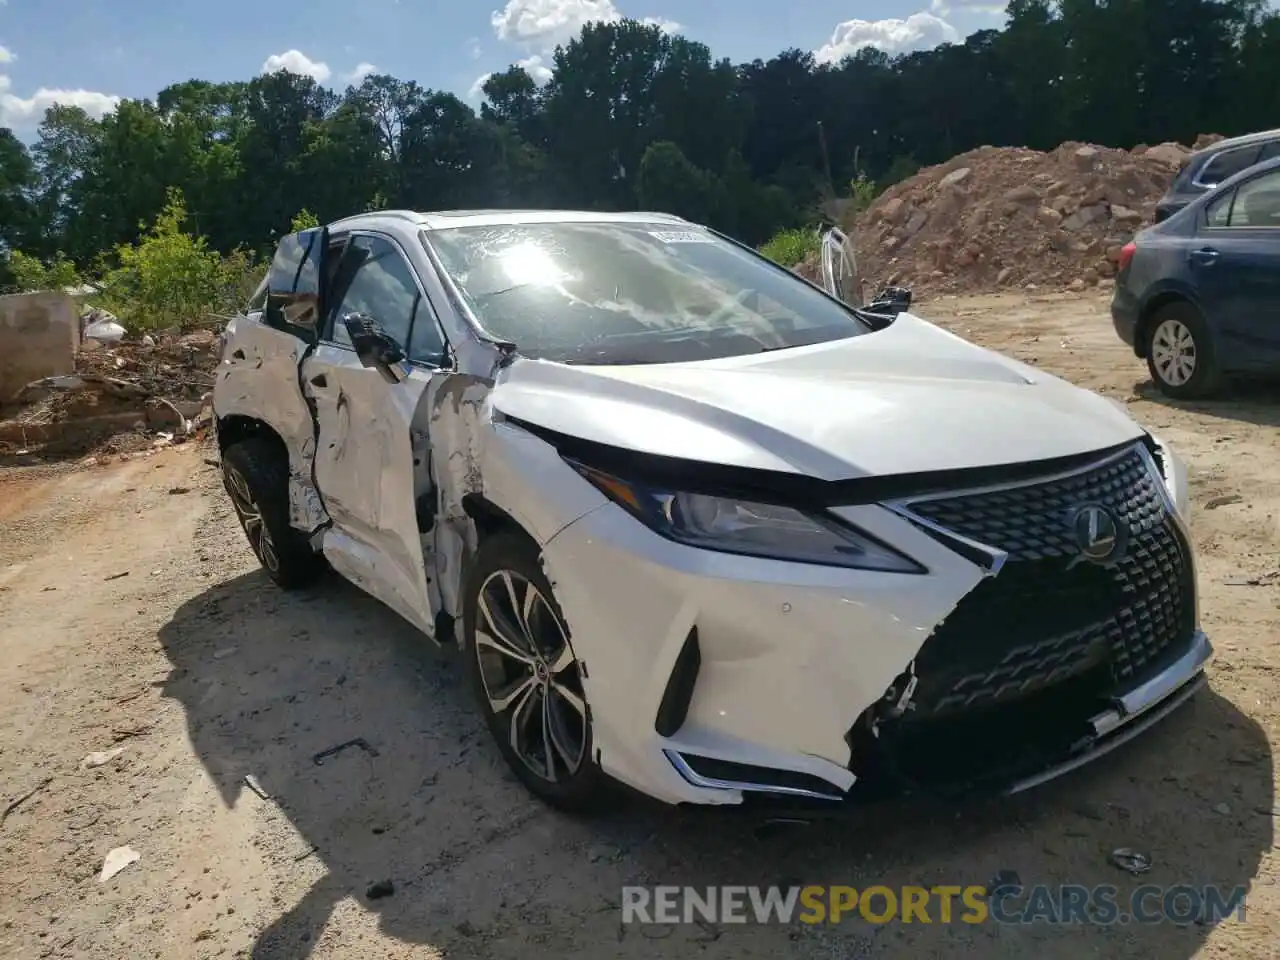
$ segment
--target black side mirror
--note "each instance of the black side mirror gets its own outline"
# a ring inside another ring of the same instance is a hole
[[[891,286],[886,288],[869,304],[863,309],[871,313],[895,316],[900,313],[909,310],[912,302],[912,293],[910,289],[896,286]]]
[[[405,364],[405,355],[399,344],[384,330],[375,318],[366,314],[353,313],[343,316],[343,323],[362,366],[376,369],[388,383],[397,384],[407,378],[408,370]]]

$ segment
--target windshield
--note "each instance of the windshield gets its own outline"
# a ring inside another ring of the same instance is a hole
[[[736,356],[848,338],[871,331],[847,309],[794,276],[700,227],[657,223],[553,223],[454,227],[423,234],[481,325],[492,337],[513,342],[523,356],[573,363],[594,364],[662,363]]]

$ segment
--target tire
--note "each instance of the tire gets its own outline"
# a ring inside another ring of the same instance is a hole
[[[276,442],[261,437],[250,437],[229,447],[222,455],[223,482],[250,545],[268,576],[284,590],[297,589],[313,583],[325,568],[323,557],[314,551],[305,535],[291,526],[289,521],[288,468],[287,458]]]
[[[536,545],[522,534],[502,532],[483,540],[467,578],[464,595],[464,654],[477,702],[504,760],[527,789],[549,805],[574,814],[596,813],[611,805],[613,785],[594,760],[590,710],[585,697],[581,668],[571,646],[562,613],[540,563]],[[546,757],[551,756],[549,777]]]
[[[1145,348],[1149,372],[1158,389],[1172,399],[1194,399],[1210,396],[1220,388],[1221,377],[1210,329],[1198,309],[1190,303],[1184,301],[1169,304],[1159,309],[1148,323]]]

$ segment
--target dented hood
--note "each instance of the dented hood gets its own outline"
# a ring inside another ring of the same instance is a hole
[[[494,407],[505,415],[569,436],[644,453],[837,480],[1034,461],[1100,450],[1143,435],[1140,427],[1110,401],[1029,366],[974,345],[907,313],[887,328],[871,334],[818,345],[710,361],[645,365],[585,366],[519,359],[504,371],[491,397]]]

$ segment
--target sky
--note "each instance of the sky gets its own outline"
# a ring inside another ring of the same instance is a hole
[[[48,106],[57,102],[79,105],[96,117],[111,110],[120,98],[152,98],[166,85],[193,78],[217,81],[243,80],[279,68],[307,74],[338,90],[374,71],[455,93],[478,107],[483,77],[521,62],[539,82],[546,78],[554,46],[575,36],[585,22],[628,17],[652,22],[708,45],[714,55],[738,62],[769,57],[791,46],[812,51],[819,60],[837,60],[867,44],[895,54],[957,40],[977,30],[1004,25],[1003,3],[996,0],[621,0],[312,0],[302,3],[273,3],[269,0],[0,0],[0,123],[29,140]]]

